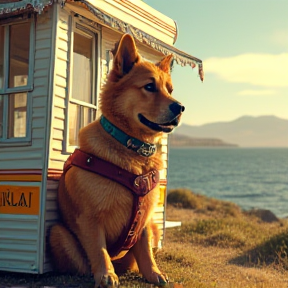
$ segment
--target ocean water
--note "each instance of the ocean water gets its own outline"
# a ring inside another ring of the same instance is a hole
[[[192,190],[193,192],[223,200],[231,201],[237,204],[242,208],[246,210],[253,208],[269,209],[279,217],[288,217],[288,148],[171,148],[169,152],[168,177],[168,189],[184,187]]]

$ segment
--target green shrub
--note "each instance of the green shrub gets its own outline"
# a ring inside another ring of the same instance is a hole
[[[175,206],[183,208],[196,209],[200,208],[201,205],[199,204],[201,203],[198,198],[197,195],[193,194],[192,191],[189,190],[184,188],[180,188],[178,189],[174,189],[169,191],[169,193],[167,197],[167,202]]]
[[[179,188],[177,189],[173,189],[169,190],[167,198],[167,202],[175,207],[191,209],[197,210],[197,212],[206,213],[207,211],[212,212],[218,213],[235,217],[241,215],[241,208],[237,205],[231,202],[218,200],[219,199],[212,198],[202,195],[193,193],[191,190],[184,188]]]

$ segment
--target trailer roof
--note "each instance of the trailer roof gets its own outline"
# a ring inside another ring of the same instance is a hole
[[[97,22],[121,33],[128,33],[134,36],[135,39],[141,43],[150,47],[164,55],[172,54],[176,63],[182,66],[190,65],[193,69],[198,65],[198,70],[201,81],[204,79],[203,65],[201,60],[178,49],[172,45],[169,44],[134,26],[133,24],[125,22],[114,15],[110,15],[105,11],[95,6],[98,1],[92,0],[63,0],[61,5],[65,5],[66,2],[75,5],[83,7],[97,18]],[[46,7],[53,4],[53,0],[24,0],[16,2],[13,0],[8,0],[3,3],[3,1],[0,2],[0,18],[7,17],[7,13],[10,16],[22,13],[30,10],[40,14]],[[177,32],[176,30],[175,39],[177,36]],[[168,17],[164,15],[163,17]]]

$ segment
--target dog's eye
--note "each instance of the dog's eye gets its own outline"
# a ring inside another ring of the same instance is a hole
[[[157,92],[157,91],[155,83],[148,83],[150,84],[146,84],[144,87],[145,90],[149,92]]]
[[[172,84],[171,86],[169,83],[166,85],[167,90],[169,94],[172,94],[173,90]]]
[[[168,93],[171,94],[172,94],[173,90],[174,89],[168,89]]]

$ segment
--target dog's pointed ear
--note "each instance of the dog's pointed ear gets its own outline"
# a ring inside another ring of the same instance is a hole
[[[138,53],[134,40],[132,36],[128,34],[124,34],[120,40],[118,44],[112,52],[114,56],[113,69],[118,75],[119,76],[123,76],[129,72],[133,67],[135,63],[139,62],[140,58],[140,56]]]
[[[158,63],[155,65],[157,66],[163,71],[166,73],[170,74],[171,70],[172,70],[173,62],[173,55],[171,55],[173,54],[169,55],[165,57]]]

